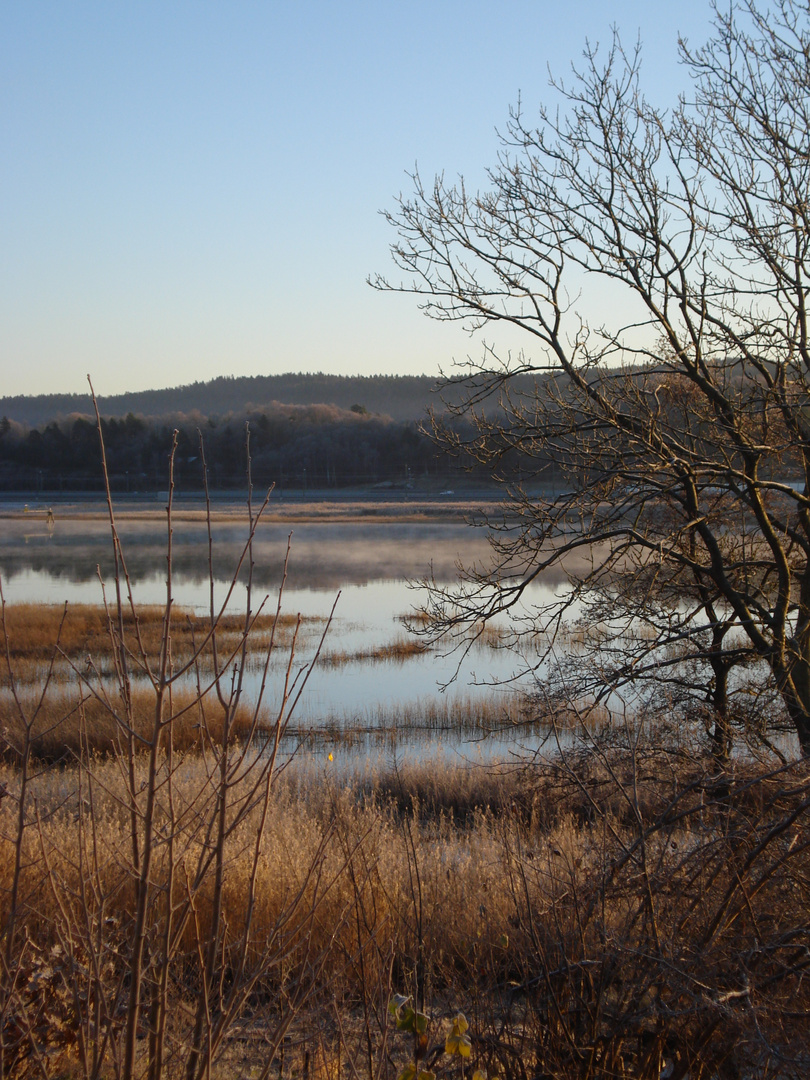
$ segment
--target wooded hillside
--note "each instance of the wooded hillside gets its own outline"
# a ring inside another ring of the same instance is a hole
[[[178,431],[174,478],[182,488],[200,489],[203,482],[200,436],[203,440],[208,481],[213,490],[244,486],[246,465],[245,436],[249,426],[252,475],[258,486],[273,484],[279,489],[332,488],[383,483],[406,487],[426,481],[438,488],[455,485],[460,466],[453,448],[440,449],[422,430],[429,407],[441,414],[471,393],[471,384],[444,384],[438,393],[436,380],[428,376],[344,376],[292,374],[249,378],[220,377],[207,383],[98,399],[112,489],[131,492],[164,488],[174,431]],[[0,399],[0,491],[100,491],[102,478],[94,409],[88,395],[45,395]],[[449,429],[469,434],[469,420],[448,414]],[[500,471],[519,475],[520,465],[503,461]],[[489,471],[471,467],[478,480],[489,478]],[[530,393],[534,379],[523,388]]]
[[[391,375],[357,376],[290,373],[251,377],[222,376],[207,382],[199,382],[168,389],[99,396],[101,414],[110,417],[123,417],[130,414],[149,416],[180,412],[198,412],[206,416],[216,416],[278,402],[293,405],[329,404],[346,410],[357,404],[370,412],[389,416],[395,420],[416,420],[423,416],[428,406],[441,404],[434,392],[437,382],[436,377]],[[72,414],[92,414],[92,402],[88,394],[49,394],[0,398],[0,417],[31,425],[37,425]]]

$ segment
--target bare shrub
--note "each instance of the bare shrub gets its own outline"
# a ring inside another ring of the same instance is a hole
[[[273,889],[271,809],[280,739],[318,653],[302,667],[295,656],[299,619],[289,635],[285,681],[269,719],[261,710],[268,669],[282,626],[283,579],[274,610],[265,618],[266,599],[253,610],[252,543],[261,512],[252,508],[248,465],[248,534],[226,598],[215,607],[212,553],[209,616],[176,654],[172,585],[172,479],[167,510],[167,586],[162,618],[139,620],[108,487],[107,494],[115,570],[111,599],[104,593],[103,619],[114,680],[91,664],[79,665],[66,649],[68,614],[61,615],[38,694],[25,694],[16,676],[10,617],[1,600],[7,700],[13,712],[2,737],[15,767],[5,788],[2,841],[6,859],[2,893],[2,967],[0,971],[0,1075],[48,1075],[65,1060],[83,1076],[208,1077],[236,1028],[262,1016],[268,1066],[292,1018],[317,982],[322,959],[311,933],[332,883],[325,869],[326,835],[308,849],[309,861],[296,863],[297,878]],[[266,633],[261,691],[249,706],[243,694],[250,638],[261,627]],[[63,715],[48,699],[58,662],[68,660],[80,692]],[[69,774],[42,773],[35,758],[68,734],[75,763]],[[247,604],[238,630],[224,612],[242,569],[246,577]],[[110,753],[106,763],[97,756],[99,744]],[[197,693],[182,689],[192,677]],[[94,632],[86,615],[81,631]]]

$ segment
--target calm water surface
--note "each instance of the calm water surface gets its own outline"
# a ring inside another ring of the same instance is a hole
[[[350,659],[355,655],[408,637],[402,619],[422,603],[420,592],[407,584],[431,571],[439,582],[455,581],[457,559],[469,563],[487,557],[486,539],[481,531],[460,523],[377,523],[370,521],[302,524],[293,528],[268,521],[260,526],[254,544],[254,610],[263,597],[275,608],[290,532],[292,536],[282,610],[322,620],[339,598],[323,651],[348,656],[347,662],[316,666],[294,717],[300,734],[324,749],[330,742],[321,737],[326,729],[345,732],[338,745],[346,746],[348,731],[354,754],[404,744],[425,751],[443,747],[465,753],[497,753],[508,743],[538,741],[514,730],[481,741],[481,732],[458,732],[441,719],[459,701],[474,712],[477,703],[506,693],[491,686],[513,675],[519,660],[509,651],[486,646],[474,648],[459,666],[459,655],[433,651],[401,660]],[[1,521],[0,568],[6,602],[97,603],[102,595],[100,576],[111,595],[112,563],[108,524],[104,520],[58,519],[50,529],[42,516]],[[166,528],[159,521],[122,520],[118,523],[136,603],[161,604],[166,598]],[[209,601],[208,538],[203,522],[174,522],[172,599],[179,606],[207,610]],[[224,602],[244,544],[245,526],[232,522],[214,525],[213,552],[216,603]],[[312,657],[322,624],[316,622],[307,627],[298,654],[301,664]],[[286,656],[280,653],[272,665],[268,701],[272,705],[274,688],[281,685]],[[546,602],[563,584],[550,581],[536,587],[530,602]],[[246,592],[242,579],[234,588],[229,607],[244,611]]]

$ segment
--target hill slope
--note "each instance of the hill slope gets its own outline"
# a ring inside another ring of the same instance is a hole
[[[248,377],[222,376],[207,382],[200,382],[168,389],[146,391],[99,397],[99,406],[103,416],[122,417],[131,412],[150,417],[168,413],[197,411],[207,416],[242,410],[249,406],[261,406],[274,401],[292,405],[330,404],[346,409],[359,404],[371,413],[385,414],[398,421],[420,419],[429,405],[440,405],[439,399],[433,392],[438,380],[431,376],[401,376],[397,375],[347,376],[293,373],[288,374]],[[93,412],[89,394],[48,394],[0,398],[0,417],[36,426],[59,416]]]

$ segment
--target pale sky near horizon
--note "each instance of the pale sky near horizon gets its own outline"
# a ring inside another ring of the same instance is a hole
[[[0,395],[85,391],[88,371],[101,394],[179,385],[224,374],[250,375],[312,370],[344,374],[431,374],[481,350],[461,329],[426,320],[413,297],[378,294],[365,281],[375,271],[397,276],[387,249],[394,237],[377,211],[391,206],[416,163],[423,177],[463,174],[477,187],[498,152],[497,135],[520,94],[527,118],[549,94],[548,69],[564,75],[587,39],[607,43],[614,23],[628,45],[642,38],[646,86],[659,104],[672,104],[687,80],[677,61],[677,34],[699,45],[710,35],[711,7],[701,0],[664,5],[641,0],[483,3],[478,1],[300,0],[283,4],[270,0],[28,0],[0,5]]]

